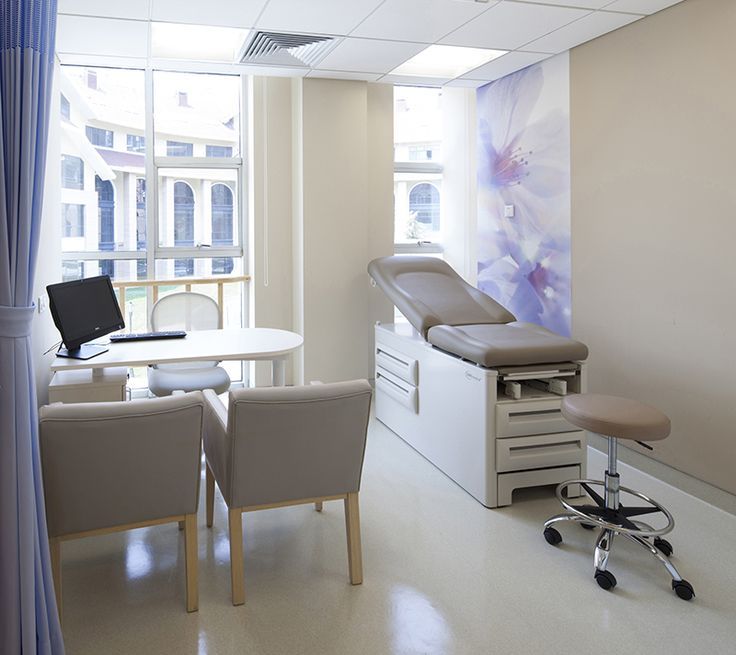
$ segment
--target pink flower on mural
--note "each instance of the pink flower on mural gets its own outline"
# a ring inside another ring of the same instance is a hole
[[[478,287],[508,307],[520,320],[537,323],[564,335],[570,334],[570,271],[569,116],[567,106],[567,59],[556,58],[520,71],[483,87],[478,92],[479,137],[478,200]],[[505,207],[513,206],[513,217],[505,217]]]

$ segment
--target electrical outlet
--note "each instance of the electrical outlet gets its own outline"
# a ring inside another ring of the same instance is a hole
[[[509,204],[504,206],[504,217],[509,218],[513,218],[515,214],[515,208],[513,204]]]

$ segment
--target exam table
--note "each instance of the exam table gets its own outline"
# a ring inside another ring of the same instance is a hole
[[[586,433],[564,419],[559,408],[563,396],[586,391],[585,362],[589,352],[585,345],[534,324],[517,321],[514,315],[488,296],[465,282],[445,261],[425,256],[390,256],[371,261],[367,269],[371,277],[409,322],[375,326],[376,417],[486,507],[510,505],[514,489],[557,484],[566,480],[586,477]],[[568,489],[569,496],[581,494],[575,484]]]

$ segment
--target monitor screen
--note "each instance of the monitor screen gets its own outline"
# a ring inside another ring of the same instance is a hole
[[[72,350],[89,341],[125,327],[124,321],[109,276],[99,276],[47,286],[52,316],[67,349]]]

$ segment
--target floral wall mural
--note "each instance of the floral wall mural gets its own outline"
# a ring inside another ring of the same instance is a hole
[[[536,323],[566,336],[570,334],[570,181],[569,112],[569,59],[565,53],[502,78],[478,89],[478,287],[508,308],[519,320]],[[513,205],[513,217],[505,217],[505,209]]]

